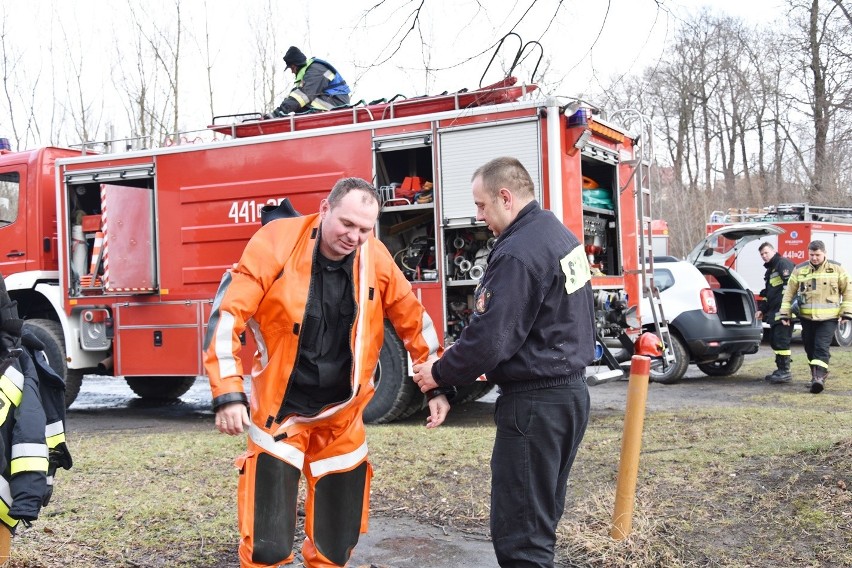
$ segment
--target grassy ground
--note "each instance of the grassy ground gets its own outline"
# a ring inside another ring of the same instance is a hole
[[[559,531],[558,563],[563,566],[618,567],[729,566],[733,567],[852,566],[852,434],[852,349],[833,349],[832,372],[825,393],[810,396],[803,387],[750,389],[760,394],[730,405],[647,413],[632,530],[628,539],[616,542],[609,537],[624,415],[618,412],[594,413],[571,477],[568,504]],[[101,566],[217,568],[236,565],[235,471],[231,460],[242,451],[242,440],[217,435],[209,425],[171,432],[113,431],[71,436],[75,469],[60,474],[54,500],[32,528],[20,531],[13,544],[13,567]],[[489,459],[495,429],[486,405],[465,405],[455,412],[449,424],[434,431],[423,430],[421,418],[398,424],[368,427],[374,473],[372,511],[410,517],[483,535],[488,535]],[[766,372],[766,361],[747,361],[738,375],[752,381]],[[801,357],[794,359],[794,371],[806,375]]]

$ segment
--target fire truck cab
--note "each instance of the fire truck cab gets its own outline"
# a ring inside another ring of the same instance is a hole
[[[376,233],[393,254],[448,345],[457,338],[471,317],[473,291],[483,273],[493,238],[477,217],[470,193],[471,172],[488,160],[505,154],[518,158],[532,174],[538,201],[584,241],[593,269],[601,373],[590,378],[591,384],[622,376],[622,370],[604,345],[616,341],[631,346],[644,284],[640,255],[650,248],[649,192],[641,189],[635,171],[640,161],[634,133],[570,102],[536,96],[535,85],[517,86],[513,78],[477,91],[376,104],[268,120],[214,119],[215,141],[99,155],[54,147],[0,155],[0,268],[26,322],[49,345],[51,364],[65,376],[70,405],[87,373],[122,376],[140,397],[180,397],[203,372],[202,343],[215,291],[224,271],[238,260],[246,243],[260,225],[260,210],[288,198],[297,212],[312,213],[339,177],[356,176],[373,181],[383,200]],[[377,376],[377,393],[367,411],[367,421],[385,422],[406,417],[423,407],[423,397],[410,379],[410,362],[391,326],[387,325]],[[492,386],[484,380],[459,392],[456,403],[476,399]],[[249,334],[241,360],[252,361],[253,344]]]

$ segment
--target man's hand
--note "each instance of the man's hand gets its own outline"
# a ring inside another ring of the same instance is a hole
[[[224,434],[233,435],[242,434],[250,424],[248,413],[245,405],[240,402],[233,402],[220,407],[216,412],[215,424],[218,430]]]
[[[779,318],[779,319],[783,325],[788,326],[792,325],[790,319],[786,317],[781,317],[783,318]]]
[[[755,318],[758,320],[762,320],[763,316],[763,314],[761,310],[757,310],[755,314]]]
[[[444,395],[438,395],[427,402],[430,410],[430,415],[427,419],[426,428],[436,428],[444,422],[450,409],[450,405],[446,396]]]
[[[413,365],[414,374],[413,379],[423,393],[438,387],[439,386],[435,381],[432,376],[431,370],[434,363],[437,359],[430,359],[423,363]]]

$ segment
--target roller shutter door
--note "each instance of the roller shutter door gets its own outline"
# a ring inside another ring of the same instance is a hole
[[[530,173],[535,187],[536,198],[541,202],[541,173],[539,120],[453,129],[439,132],[440,152],[440,172],[443,219],[451,224],[475,219],[476,209],[471,196],[471,176],[476,169],[491,159],[503,156],[516,157]]]

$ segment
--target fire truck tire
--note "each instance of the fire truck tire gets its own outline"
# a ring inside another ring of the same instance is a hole
[[[85,371],[77,369],[67,369],[65,377],[65,401],[66,409],[69,408],[76,399],[81,389],[82,384]]]
[[[846,320],[839,321],[839,323],[833,338],[832,341],[832,345],[844,347],[852,346],[852,321]]]
[[[457,388],[457,392],[451,401],[452,406],[456,406],[477,400],[492,390],[494,386],[493,384],[486,381],[476,381],[474,383]]]
[[[187,392],[194,384],[197,377],[193,376],[135,376],[133,377],[125,377],[126,382],[133,392],[142,398],[149,399],[176,399]]]
[[[70,407],[78,395],[80,390],[84,374],[83,370],[67,369],[66,364],[66,357],[64,335],[60,324],[52,320],[44,319],[27,319],[24,324],[24,331],[32,334],[44,344],[44,353],[50,367],[65,380],[65,402],[66,408]]]
[[[656,360],[652,361],[649,380],[652,382],[656,382],[664,384],[672,384],[676,383],[682,379],[687,370],[689,362],[689,356],[687,350],[682,341],[677,335],[671,334],[671,340],[675,361],[663,372],[661,360]]]
[[[743,364],[745,356],[741,353],[731,355],[729,359],[706,363],[697,365],[700,370],[709,376],[730,376],[737,372]]]
[[[415,384],[407,375],[407,356],[402,342],[389,322],[385,321],[384,338],[384,343],[381,350],[375,378],[376,392],[364,411],[364,422],[377,424],[386,423],[405,418],[416,412],[423,407],[424,397]]]

